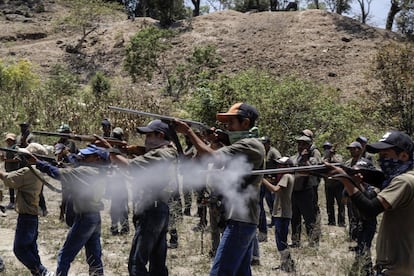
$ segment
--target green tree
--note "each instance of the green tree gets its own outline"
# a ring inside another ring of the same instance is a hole
[[[365,134],[372,126],[362,114],[359,106],[351,102],[347,104],[341,103],[339,91],[324,88],[310,82],[292,78],[276,80],[272,77],[262,72],[252,70],[240,73],[233,77],[224,76],[201,87],[188,99],[185,107],[193,118],[211,125],[215,125],[215,113],[226,111],[229,106],[236,102],[246,102],[255,106],[260,113],[258,124],[261,134],[269,135],[283,154],[292,154],[295,150],[295,138],[304,128],[311,128],[316,134],[316,143],[321,144],[326,140],[336,143],[345,144],[351,139],[355,138],[359,131],[363,129]]]
[[[398,30],[404,35],[405,35],[408,40],[414,40],[414,2],[410,8],[408,8],[402,9],[401,13],[397,16],[396,21]]]
[[[81,33],[81,36],[75,46],[69,47],[67,49],[68,52],[78,52],[82,47],[85,40],[89,35],[97,30],[102,22],[104,22],[105,16],[113,14],[113,11],[118,8],[114,3],[110,3],[106,1],[100,0],[72,0],[70,1],[65,1],[64,4],[69,6],[69,14],[60,22],[64,27],[66,29]]]
[[[35,107],[30,105],[29,101],[35,101],[36,99],[34,91],[35,91],[39,88],[40,82],[39,78],[36,74],[32,72],[32,64],[26,60],[21,60],[15,63],[5,64],[0,59],[0,95],[2,106],[0,110],[0,115],[2,124],[1,127],[7,127],[11,125],[15,125],[18,121],[24,120],[28,120],[32,122],[36,120],[36,115],[32,112]]]
[[[96,72],[95,76],[93,77],[91,81],[92,91],[96,99],[107,98],[109,93],[111,89],[111,84],[109,79],[101,72]]]
[[[390,127],[395,127],[406,132],[411,135],[414,131],[414,81],[412,75],[414,71],[414,45],[410,43],[403,44],[391,44],[381,49],[376,56],[374,65],[375,75],[382,87],[377,91],[370,92],[369,95],[373,101],[377,103],[377,108],[380,113],[383,125]]]
[[[149,27],[142,30],[132,37],[126,48],[126,54],[124,62],[124,69],[129,73],[134,83],[143,78],[150,82],[155,71],[162,73],[166,66],[162,63],[162,56],[165,51],[171,47],[169,39],[173,36],[173,32],[169,30],[165,30],[154,27]]]

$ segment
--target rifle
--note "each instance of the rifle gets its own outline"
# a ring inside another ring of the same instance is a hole
[[[32,131],[33,134],[44,136],[48,136],[59,137],[73,140],[78,141],[82,141],[94,143],[99,143],[96,138],[92,135],[82,135],[66,133],[49,132],[43,131]],[[127,145],[126,141],[124,141],[112,138],[103,138],[106,140],[112,145],[119,146],[125,146]]]
[[[101,142],[95,136],[91,135],[79,135],[75,134],[61,133],[41,131],[32,131],[33,134],[41,135],[46,136],[51,136],[65,138],[77,141],[83,141],[90,142],[99,146]],[[112,138],[106,137],[102,138],[109,142],[111,145],[119,147],[120,152],[130,155],[140,155],[145,154],[145,147],[141,146],[133,145],[127,145],[128,142]]]
[[[186,123],[190,126],[195,127],[202,131],[205,130],[210,130],[210,127],[200,122],[178,118],[173,117],[169,116],[146,112],[140,111],[124,108],[113,106],[108,106],[109,109],[132,114],[150,117],[163,121],[168,124],[172,122],[176,119]]]
[[[213,130],[208,126],[203,123],[196,121],[178,118],[146,112],[140,111],[124,108],[113,106],[108,106],[109,109],[132,114],[140,115],[153,118],[158,119],[170,125],[173,124],[176,119],[186,123],[191,127],[194,127],[198,129],[203,133],[209,135],[213,134]],[[218,141],[225,145],[230,145],[229,139],[227,133],[217,128],[214,132],[217,136]]]
[[[24,152],[22,152],[16,149],[12,149],[1,147],[0,146],[0,151],[15,153],[16,155],[20,155],[26,157],[30,157],[30,155]],[[55,158],[43,155],[37,154],[31,154],[33,155],[37,158],[41,160],[43,160],[53,164],[56,164],[56,162]]]
[[[283,173],[298,173],[311,174],[319,176],[324,176],[329,170],[327,166],[323,164],[319,164],[317,165],[291,167],[271,169],[255,170],[251,171],[250,175],[278,174]],[[362,168],[354,169],[345,165],[341,163],[332,163],[329,165],[338,166],[344,169],[346,173],[350,175],[354,175],[360,173],[363,177],[365,182],[369,184],[374,187],[381,188],[382,184],[385,179],[385,176],[382,171],[374,169]]]

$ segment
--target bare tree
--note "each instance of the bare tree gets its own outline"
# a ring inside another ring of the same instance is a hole
[[[360,8],[361,13],[360,15],[360,19],[361,23],[366,24],[370,13],[371,4],[373,0],[357,0],[358,3]]]
[[[351,9],[351,5],[352,0],[325,0],[326,7],[332,12],[334,12],[341,15],[342,14],[350,10]]]

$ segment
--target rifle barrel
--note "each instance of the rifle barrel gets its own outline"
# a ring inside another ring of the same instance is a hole
[[[326,165],[322,164],[318,165],[312,165],[306,166],[290,167],[282,168],[270,169],[254,170],[249,174],[254,175],[273,174],[288,173],[303,172],[322,171],[327,169]],[[337,166],[341,166],[344,164],[340,163],[331,163],[331,165]]]
[[[61,137],[73,140],[80,141],[93,142],[97,141],[96,137],[92,135],[82,135],[67,133],[48,132],[46,131],[32,131],[33,134],[38,135],[46,136]],[[110,138],[103,138],[106,140],[112,145],[126,145],[126,143],[127,142],[116,139]]]
[[[170,122],[172,122],[176,119],[184,122],[190,125],[190,126],[194,126],[199,128],[202,129],[210,129],[208,126],[200,122],[189,120],[163,115],[152,113],[141,111],[134,110],[126,108],[119,107],[113,106],[108,106],[109,109],[132,114],[145,116]]]
[[[46,161],[50,163],[52,163],[56,162],[55,158],[49,156],[37,154],[32,154],[37,158]],[[0,147],[0,151],[16,153],[17,154],[19,154],[28,155],[25,153],[15,149],[11,149],[2,147]]]

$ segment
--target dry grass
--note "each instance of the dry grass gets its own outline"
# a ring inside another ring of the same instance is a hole
[[[333,226],[326,226],[327,220],[322,183],[319,190],[322,216],[322,236],[319,248],[310,248],[305,241],[301,248],[292,249],[292,255],[296,263],[296,273],[291,275],[347,275],[353,260],[353,255],[348,250],[347,229]],[[203,236],[203,248],[201,248],[201,233],[194,233],[191,228],[197,224],[198,217],[185,217],[178,223],[179,243],[179,248],[168,251],[167,265],[169,269],[170,275],[208,275],[212,259],[208,255],[211,246],[209,233],[206,231]],[[42,261],[46,267],[52,270],[56,269],[56,256],[65,239],[68,228],[58,220],[58,206],[60,202],[60,196],[45,188],[45,195],[48,202],[49,216],[40,218],[38,245]],[[109,209],[109,201],[105,201],[105,209],[102,213],[102,236],[103,258],[106,275],[128,275],[127,263],[133,232],[126,236],[111,236],[109,229],[110,224]],[[5,261],[7,269],[2,275],[31,275],[15,257],[12,251],[15,225],[17,214],[13,211],[8,211],[6,217],[0,217],[0,230],[2,236],[0,240],[0,254]],[[279,264],[279,258],[274,239],[273,227],[268,234],[268,242],[260,243],[261,265],[252,268],[253,275],[290,275],[273,269]],[[87,275],[88,268],[83,250],[75,259],[70,270],[70,275]],[[196,214],[196,207],[193,201],[192,213]],[[7,192],[5,192],[5,198],[3,204],[8,203]],[[301,240],[306,241],[306,235]]]

